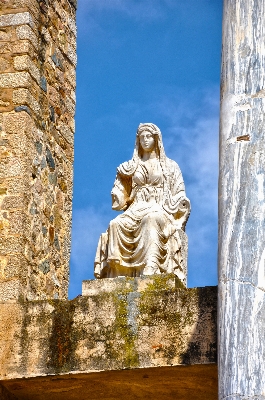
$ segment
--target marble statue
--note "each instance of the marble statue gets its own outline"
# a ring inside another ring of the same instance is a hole
[[[111,278],[121,276],[137,277],[143,275],[149,275],[165,273],[175,273],[185,284],[186,276],[187,238],[185,231],[185,226],[190,213],[190,202],[186,196],[182,174],[177,163],[166,156],[162,140],[162,136],[158,127],[151,123],[143,123],[137,128],[135,149],[131,160],[120,165],[117,170],[117,174],[112,191],[112,209],[124,212],[111,221],[106,232],[100,236],[95,259],[94,274],[96,278]]]

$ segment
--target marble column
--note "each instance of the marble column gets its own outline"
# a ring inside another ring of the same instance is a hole
[[[222,62],[221,85],[220,155],[219,198],[219,379],[219,399],[237,400],[242,399],[265,399],[265,0],[224,0]]]

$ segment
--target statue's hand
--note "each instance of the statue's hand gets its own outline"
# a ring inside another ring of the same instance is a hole
[[[96,279],[100,279],[101,277],[101,267],[100,263],[95,263],[94,270],[94,275]]]
[[[112,200],[112,209],[114,210],[121,211],[127,208],[127,199],[126,192],[121,190],[116,186],[114,186],[111,192]]]

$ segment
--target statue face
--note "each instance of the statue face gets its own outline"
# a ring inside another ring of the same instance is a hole
[[[153,151],[155,147],[155,140],[153,134],[148,131],[143,131],[140,135],[139,137],[141,146],[144,151],[149,152]]]

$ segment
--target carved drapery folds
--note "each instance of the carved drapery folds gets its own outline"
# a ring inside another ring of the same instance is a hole
[[[111,221],[106,232],[100,236],[95,259],[95,278],[111,278],[119,276],[128,276],[132,277],[165,273],[175,273],[186,285],[187,266],[187,236],[185,232],[185,226],[190,213],[190,202],[185,193],[183,178],[179,167],[176,162],[166,157],[159,128],[153,124],[148,123],[139,125],[136,136],[135,150],[131,160],[120,165],[117,170],[117,174],[112,191],[112,209],[124,212]]]

